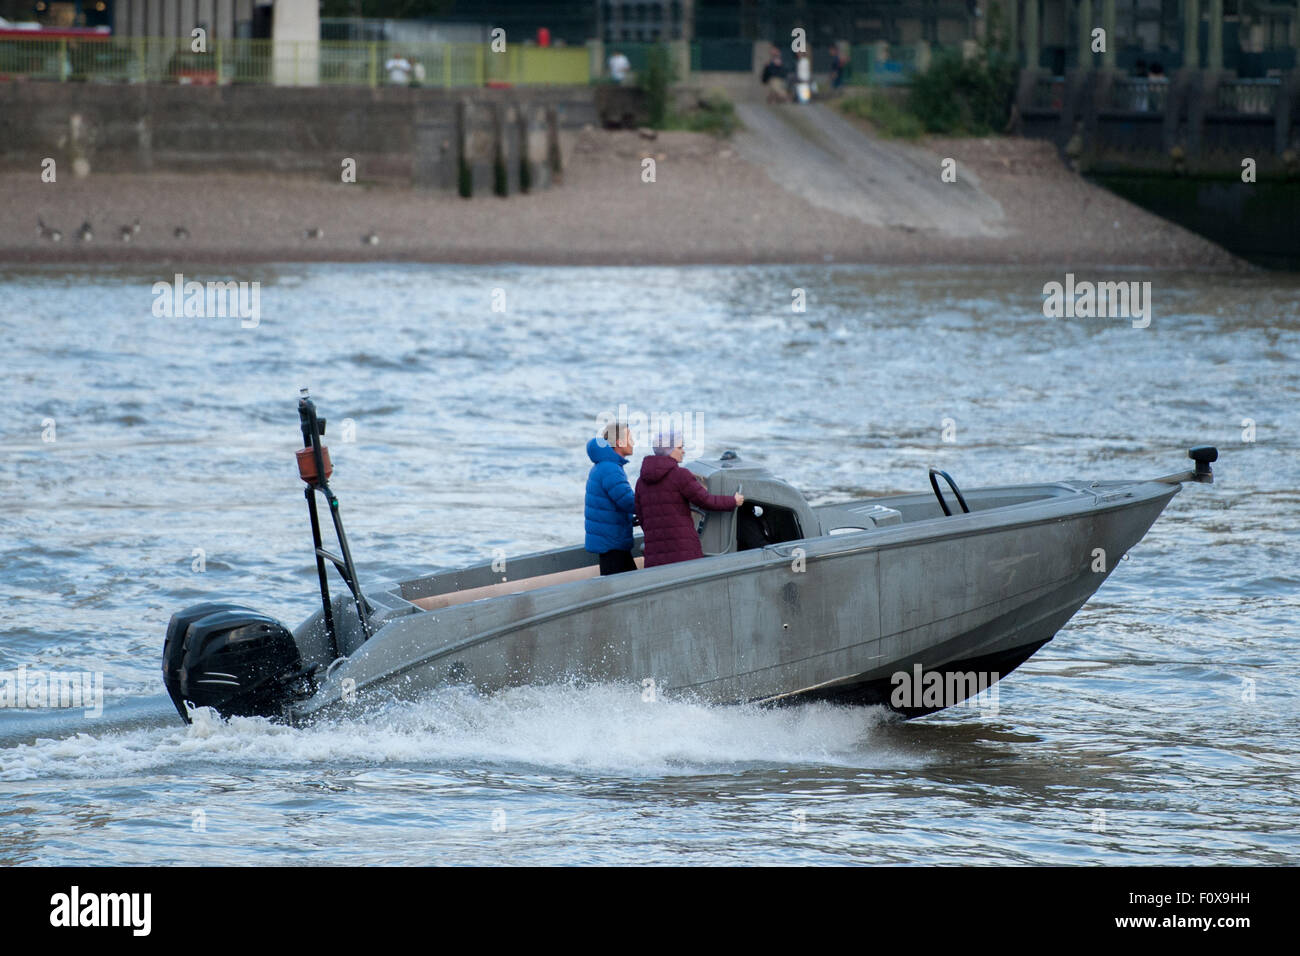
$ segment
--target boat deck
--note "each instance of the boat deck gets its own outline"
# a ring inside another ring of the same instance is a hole
[[[507,581],[414,599],[411,603],[424,610],[436,610],[480,600],[524,592],[530,590],[577,581],[593,579],[599,576],[598,563],[565,571],[538,575]],[[634,559],[638,570],[644,567],[644,558],[639,556]]]

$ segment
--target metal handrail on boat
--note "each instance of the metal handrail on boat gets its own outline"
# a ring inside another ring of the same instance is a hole
[[[952,478],[947,472],[933,468],[929,468],[929,479],[935,494],[938,499],[945,516],[951,516],[951,512],[941,492],[936,479],[936,475],[942,476],[954,492],[964,513],[971,512],[964,497]]]

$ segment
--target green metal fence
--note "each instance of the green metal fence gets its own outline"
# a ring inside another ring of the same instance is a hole
[[[752,40],[740,39],[699,39],[691,43],[691,69],[697,71],[713,71],[752,72],[754,44]]]
[[[504,52],[493,52],[487,44],[469,43],[412,44],[408,43],[327,41],[313,43],[267,40],[210,40],[206,52],[192,52],[190,38],[107,37],[79,39],[0,38],[0,80],[25,79],[109,83],[173,83],[207,85],[235,83],[294,85],[417,85],[447,88],[498,85],[586,84],[590,80],[588,52],[585,47],[539,47],[511,43]]]

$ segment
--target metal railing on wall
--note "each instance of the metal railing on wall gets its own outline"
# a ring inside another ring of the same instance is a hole
[[[1118,77],[1110,85],[1106,99],[1106,108],[1113,111],[1163,113],[1166,109],[1169,93],[1169,81],[1165,78],[1135,77]]]
[[[1217,112],[1240,114],[1269,115],[1273,113],[1278,94],[1281,88],[1281,80],[1277,78],[1265,78],[1263,79],[1238,79],[1221,81],[1217,87],[1214,107]]]
[[[192,52],[190,38],[122,37],[59,39],[0,37],[0,80],[25,79],[105,83],[132,83],[326,85],[414,85],[446,88],[497,85],[528,86],[589,83],[589,56],[586,47],[540,47],[512,43],[500,54],[481,43],[411,43],[324,41],[317,43],[264,40],[211,40],[205,52]]]
[[[1274,113],[1283,86],[1280,78],[1258,79],[1221,79],[1215,85],[1209,111],[1219,114],[1270,116]],[[1139,77],[1117,76],[1108,84],[1101,108],[1110,113],[1140,113],[1163,114],[1170,105],[1173,83],[1166,77]],[[1028,109],[1041,112],[1060,112],[1065,106],[1067,87],[1066,77],[1042,75],[1036,78],[1029,94]]]

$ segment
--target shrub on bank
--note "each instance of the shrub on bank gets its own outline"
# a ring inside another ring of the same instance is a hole
[[[739,121],[735,111],[734,105],[724,92],[717,90],[710,90],[699,97],[694,107],[680,112],[674,111],[667,118],[664,128],[708,133],[721,137],[728,137],[739,128]]]
[[[914,75],[906,101],[899,103],[877,89],[838,100],[839,109],[848,115],[868,121],[885,137],[912,139],[926,133],[960,136],[981,136],[1004,131],[1014,98],[1018,70],[1012,59],[994,47],[983,49],[974,57],[965,61],[958,51],[936,57],[927,72]]]
[[[865,93],[846,96],[836,101],[840,110],[846,114],[869,122],[882,135],[890,138],[915,139],[926,131],[921,120],[904,105],[898,103],[879,92],[873,90]]]
[[[669,47],[663,43],[657,43],[648,51],[646,68],[638,77],[638,85],[645,91],[649,125],[655,128],[663,128],[669,116],[669,99],[670,87],[674,79],[674,72]]]
[[[909,110],[921,120],[927,132],[951,135],[980,136],[1003,131],[1007,123],[1015,93],[1017,70],[1015,62],[995,48],[982,50],[978,56],[965,61],[959,52],[947,53],[935,59],[928,71],[913,78],[908,104]]]

